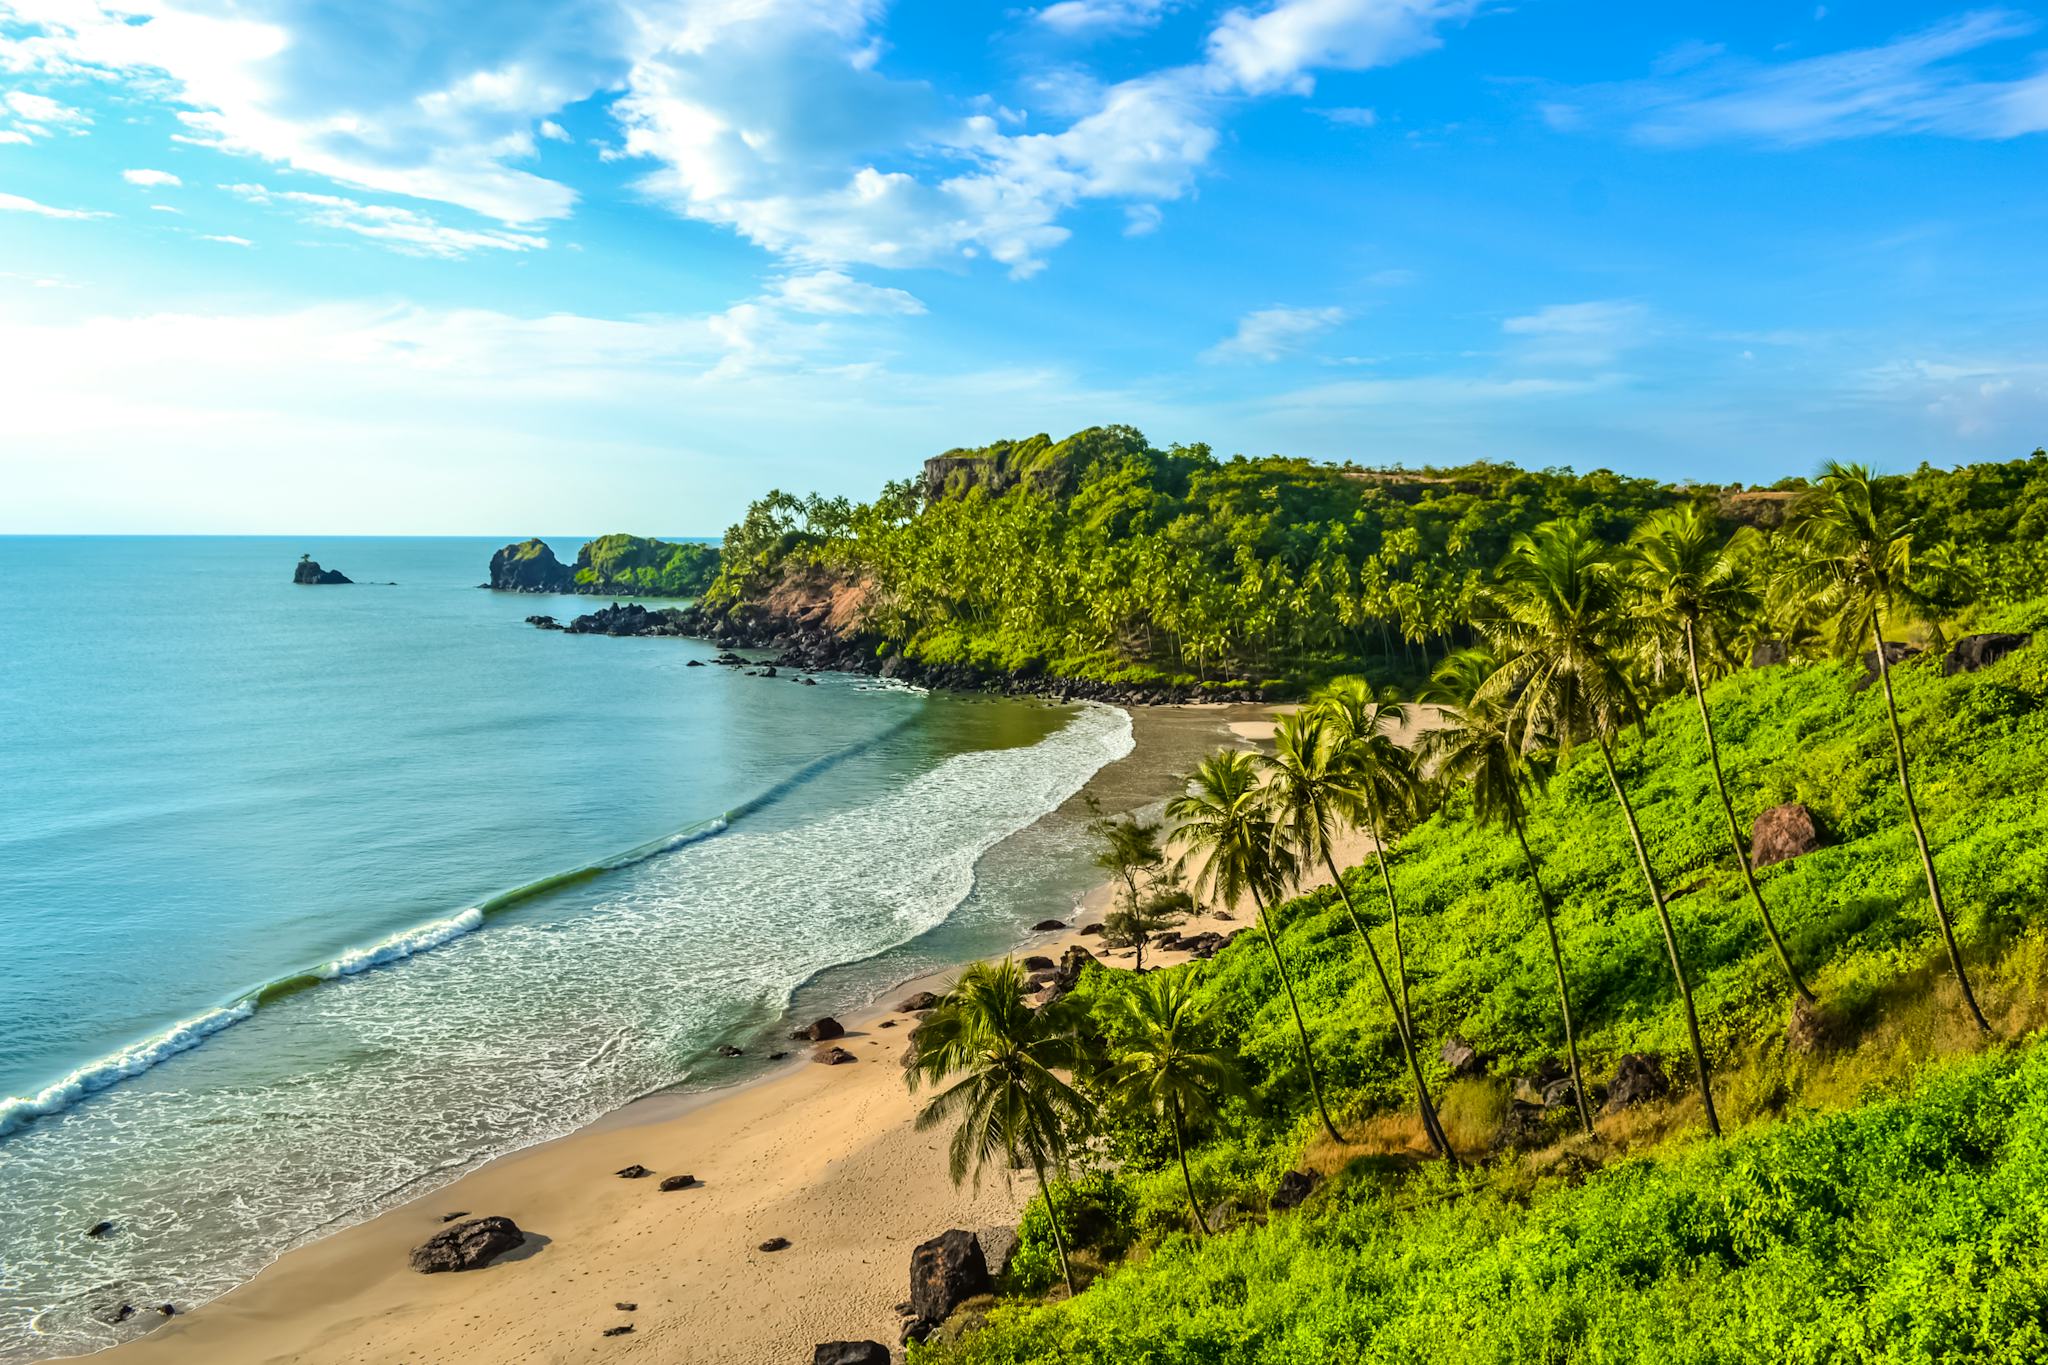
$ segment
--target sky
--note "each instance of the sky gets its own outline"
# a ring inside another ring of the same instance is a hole
[[[945,448],[1121,421],[1165,443],[1410,467],[1478,459],[1762,484],[1840,457],[1892,469],[2024,456],[2048,439],[2048,8],[1449,0],[1065,0],[1011,5],[868,0],[0,0],[0,532],[526,533],[541,526],[714,535],[767,487],[865,497]]]

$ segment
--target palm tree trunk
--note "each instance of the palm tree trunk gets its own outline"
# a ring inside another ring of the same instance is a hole
[[[1353,928],[1367,947],[1369,957],[1380,984],[1412,1075],[1418,1099],[1418,1107],[1427,1136],[1441,1156],[1455,1162],[1456,1156],[1442,1129],[1415,1051],[1412,1037],[1402,1018],[1401,1010],[1372,938],[1358,918],[1347,887],[1335,866],[1333,857],[1326,847],[1324,851],[1325,864],[1339,893]]]
[[[1208,1236],[1210,1231],[1200,1211],[1187,1162],[1183,1134],[1183,1122],[1178,1096],[1169,1095],[1169,1112],[1177,1156],[1183,1176],[1191,1217],[1201,1235]]]
[[[1793,963],[1761,891],[1732,807],[1719,757],[1716,738],[1697,663],[1695,634],[1693,622],[1689,619],[1683,623],[1690,679],[1708,746],[1711,764],[1728,829],[1731,845],[1763,924],[1785,972],[1800,997],[1810,1004],[1816,1001],[1815,995],[1802,979]]]
[[[1589,1133],[1593,1131],[1589,1099],[1583,1077],[1571,1013],[1567,980],[1558,932],[1555,926],[1552,904],[1526,836],[1519,812],[1510,802],[1509,817],[1524,855],[1531,879],[1537,893],[1545,924],[1556,977],[1571,1078],[1583,1131]]]
[[[1711,1132],[1718,1138],[1721,1131],[1711,1091],[1711,1076],[1706,1058],[1690,986],[1684,971],[1673,927],[1662,891],[1648,857],[1640,828],[1614,765],[1604,727],[1596,722],[1594,730],[1610,783],[1623,812],[1634,847],[1660,922],[1670,963],[1681,997],[1702,1093],[1703,1104]]]
[[[1339,1143],[1343,1141],[1327,1112],[1315,1066],[1311,1044],[1286,965],[1265,907],[1263,896],[1256,890],[1251,890],[1258,920],[1276,964],[1297,1029],[1313,1098],[1321,1123],[1332,1142]]]
[[[1872,612],[1872,633],[1894,746],[1900,784],[1933,904],[1953,971],[1972,1019],[1980,1031],[1989,1034],[1991,1029],[1975,998],[1946,907],[1912,790],[1906,753],[1877,616]]]
[[[1399,1010],[1403,1027],[1412,1033],[1408,978],[1405,969],[1405,958],[1397,897],[1394,891],[1384,850],[1384,838],[1381,832],[1384,823],[1375,800],[1370,807],[1373,829],[1372,834],[1376,861],[1390,908],[1390,916],[1396,960],[1396,978],[1399,988]]]
[[[1042,1196],[1047,1206],[1048,1218],[1063,1276],[1070,1296],[1077,1293],[1060,1225],[1047,1180],[1042,1156],[1034,1152],[1033,1165]]]

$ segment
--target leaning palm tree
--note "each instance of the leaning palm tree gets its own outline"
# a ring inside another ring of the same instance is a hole
[[[956,1185],[971,1173],[977,1186],[984,1166],[997,1159],[1006,1173],[1025,1160],[1031,1164],[1045,1204],[1061,1269],[1071,1294],[1075,1288],[1064,1238],[1047,1177],[1047,1165],[1062,1163],[1087,1114],[1084,1100],[1058,1072],[1070,1072],[1083,1061],[1071,1001],[1058,1001],[1034,1011],[1025,1000],[1027,982],[1019,967],[1009,960],[971,965],[916,1030],[906,1080],[913,1092],[923,1083],[944,1087],[919,1111],[915,1125],[921,1131],[953,1122],[948,1171]]]
[[[1488,695],[1485,684],[1498,668],[1491,653],[1475,647],[1452,654],[1435,671],[1431,693],[1439,708],[1437,726],[1421,738],[1422,754],[1437,781],[1447,787],[1464,787],[1471,795],[1473,817],[1480,826],[1505,825],[1515,833],[1541,911],[1554,968],[1571,1082],[1583,1130],[1592,1132],[1590,1105],[1575,1037],[1568,979],[1552,902],[1526,834],[1524,791],[1539,783],[1542,773],[1532,759],[1533,744],[1526,717],[1518,713],[1511,698]]]
[[[1409,719],[1409,712],[1391,689],[1377,691],[1362,678],[1354,676],[1336,679],[1315,699],[1314,708],[1326,717],[1339,743],[1344,747],[1365,829],[1372,837],[1377,867],[1389,907],[1402,1026],[1413,1034],[1399,904],[1389,871],[1386,849],[1400,825],[1416,811],[1420,790],[1412,753],[1395,736]]]
[[[1682,1002],[1709,1129],[1718,1137],[1720,1129],[1697,1013],[1664,894],[1649,857],[1640,826],[1613,760],[1610,733],[1641,713],[1623,666],[1628,644],[1621,585],[1607,550],[1576,523],[1553,521],[1515,539],[1479,624],[1502,661],[1481,692],[1488,697],[1512,698],[1522,721],[1553,736],[1567,758],[1575,731],[1588,730],[1595,739],[1660,924],[1669,963]]]
[[[1323,708],[1312,707],[1281,718],[1276,731],[1274,756],[1266,761],[1267,788],[1274,800],[1280,833],[1301,865],[1322,864],[1338,892],[1353,929],[1364,944],[1380,985],[1415,1086],[1419,1112],[1429,1141],[1447,1160],[1453,1152],[1436,1114],[1404,1011],[1368,930],[1360,921],[1348,886],[1336,865],[1333,847],[1338,825],[1368,823],[1368,777],[1356,764],[1356,744],[1348,744],[1339,732],[1340,722]]]
[[[1225,1053],[1205,1045],[1206,1019],[1196,991],[1198,976],[1190,972],[1158,972],[1140,978],[1133,989],[1117,998],[1127,1029],[1126,1039],[1113,1050],[1113,1064],[1102,1080],[1107,1093],[1127,1106],[1165,1117],[1170,1127],[1183,1179],[1191,1221],[1203,1236],[1210,1232],[1197,1201],[1186,1154],[1186,1125],[1211,1117],[1222,1097],[1244,1093],[1245,1087],[1237,1069]]]
[[[1766,933],[1786,975],[1799,997],[1810,1004],[1816,999],[1795,966],[1761,890],[1730,799],[1711,714],[1705,698],[1700,660],[1703,641],[1709,648],[1710,663],[1727,661],[1729,636],[1742,624],[1760,614],[1764,605],[1748,567],[1755,532],[1745,527],[1724,544],[1713,521],[1697,503],[1655,513],[1640,525],[1631,543],[1627,571],[1636,595],[1635,612],[1652,626],[1652,635],[1674,641],[1697,706],[1731,848]]]
[[[1900,787],[1950,964],[1969,1014],[1981,1032],[1991,1031],[1969,980],[1916,803],[1882,632],[1885,622],[1902,623],[1925,608],[1913,586],[1912,523],[1895,520],[1867,467],[1827,462],[1817,487],[1796,501],[1785,526],[1795,552],[1771,588],[1775,606],[1787,613],[1828,622],[1835,654],[1853,659],[1867,642],[1874,650],[1874,667],[1883,689]]]
[[[1187,791],[1169,803],[1165,813],[1178,824],[1173,839],[1184,847],[1183,859],[1190,872],[1191,890],[1199,897],[1230,905],[1249,897],[1279,975],[1294,1020],[1313,1101],[1324,1130],[1334,1143],[1342,1140],[1325,1106],[1310,1039],[1268,907],[1293,878],[1294,856],[1279,833],[1271,799],[1260,785],[1255,759],[1244,751],[1222,750],[1203,760],[1189,778]]]

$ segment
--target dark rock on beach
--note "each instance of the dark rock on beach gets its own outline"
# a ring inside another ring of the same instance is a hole
[[[891,1353],[888,1347],[873,1341],[845,1342],[820,1343],[815,1347],[812,1365],[891,1365]]]
[[[1082,936],[1101,936],[1105,931],[1104,925],[1100,922],[1096,922],[1081,927],[1077,932]]]
[[[483,1268],[502,1255],[522,1245],[526,1236],[509,1218],[490,1216],[457,1223],[438,1233],[412,1251],[410,1261],[413,1269],[423,1274],[473,1270]]]
[[[1778,806],[1762,812],[1753,823],[1751,835],[1751,856],[1753,866],[1759,868],[1783,862],[1817,850],[1822,846],[1818,824],[1810,808],[1795,802]]]
[[[856,1056],[845,1048],[835,1046],[828,1048],[820,1049],[813,1054],[813,1061],[828,1065],[839,1065],[853,1063],[858,1060]]]
[[[1946,677],[1961,672],[1973,672],[1995,663],[2030,641],[2031,635],[2016,633],[1987,633],[1966,636],[1956,642],[1943,661],[1942,672]]]
[[[1079,945],[1071,945],[1063,953],[1057,969],[1054,984],[1057,992],[1062,995],[1074,988],[1086,966],[1098,961],[1088,949]]]
[[[845,1029],[837,1020],[829,1016],[824,1016],[792,1034],[794,1039],[816,1042],[844,1037]]]
[[[637,1302],[615,1302],[614,1306],[617,1311],[629,1313],[637,1311]]]
[[[672,1192],[691,1188],[696,1186],[700,1183],[693,1175],[684,1174],[667,1177],[660,1181],[658,1188],[663,1192]]]
[[[463,1210],[446,1213],[441,1216],[441,1220],[444,1224],[454,1222],[465,1217],[469,1216],[469,1211]]]
[[[1042,955],[1031,955],[1022,959],[1020,965],[1026,972],[1034,972],[1052,969],[1057,965],[1052,958]]]
[[[308,556],[303,555],[295,568],[293,582],[298,585],[347,585],[354,581],[336,570],[326,570]]]
[[[743,1050],[731,1044],[722,1044],[717,1049],[717,1055],[727,1058],[737,1058],[744,1055]]]
[[[896,1011],[902,1013],[914,1013],[932,1009],[938,1005],[940,997],[929,991],[920,991],[908,997],[896,1006]]]
[[[1062,930],[1067,927],[1064,921],[1056,919],[1046,919],[1038,922],[1031,926],[1033,932],[1049,932]]]
[[[644,1178],[654,1173],[643,1165],[635,1163],[619,1170],[615,1173],[619,1178],[634,1179]]]
[[[934,1325],[945,1320],[959,1304],[968,1299],[991,1292],[994,1288],[980,1243],[974,1233],[956,1227],[914,1248],[910,1270],[910,1301],[914,1319]]]
[[[616,1337],[634,1333],[634,1326],[630,1324],[622,1324],[605,1329],[602,1334],[605,1337]]]
[[[777,1236],[771,1238],[759,1244],[758,1250],[767,1253],[772,1253],[788,1248],[790,1244],[788,1239]]]
[[[539,629],[546,630],[561,631],[566,629],[553,615],[537,614],[526,616],[525,622]]]

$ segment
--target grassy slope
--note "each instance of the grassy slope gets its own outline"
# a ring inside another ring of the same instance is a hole
[[[1151,1361],[1932,1359],[1944,1349],[1980,1359],[2043,1359],[2048,1286],[2042,1121],[2048,1118],[2048,1057],[2021,1050],[1930,1069],[1924,1062],[1975,1047],[1954,1003],[1895,783],[1880,691],[1851,691],[1852,672],[1828,666],[1744,672],[1710,693],[1739,817],[1794,798],[1820,812],[1834,843],[1762,877],[1796,955],[1850,1040],[1820,1060],[1787,1055],[1781,1035],[1790,998],[1731,866],[1690,700],[1665,705],[1622,760],[1666,887],[1690,887],[1674,904],[1733,1140],[1706,1144],[1695,1099],[1603,1120],[1601,1137],[1528,1162],[1507,1158],[1456,1181],[1435,1172],[1392,1180],[1387,1158],[1311,1149],[1296,1099],[1295,1044],[1267,955],[1249,938],[1218,956],[1207,987],[1266,1095],[1197,1152],[1198,1182],[1251,1203],[1296,1161],[1350,1170],[1305,1213],[1195,1247],[1179,1237],[1177,1172],[1141,1170],[1159,1144],[1124,1138],[1141,1159],[1090,1188],[1117,1210],[1106,1222],[1159,1247],[1062,1307],[1002,1310],[958,1359]],[[1923,811],[1981,998],[2008,1039],[2035,1025],[2048,950],[2048,637],[1983,673],[1947,679],[1920,665],[1895,676]],[[1550,965],[1513,841],[1440,816],[1407,838],[1396,861],[1419,1029],[1431,1044],[1453,1028],[1496,1056],[1500,1076],[1559,1053]],[[1650,908],[1595,754],[1578,755],[1532,814],[1531,832],[1558,900],[1588,1068],[1604,1078],[1622,1051],[1660,1051],[1675,1082],[1687,1080],[1682,1027]],[[1389,1027],[1331,894],[1287,906],[1285,933],[1326,1074],[1337,1082],[1352,1133],[1384,1153],[1417,1139],[1396,1116],[1402,1081]],[[1450,1085],[1446,1118],[1470,1146],[1483,1147],[1505,1106],[1505,1085],[1497,1081]],[[2041,627],[2048,604],[2011,609],[1985,627]],[[1384,918],[1375,879],[1350,877],[1369,922]],[[1580,1161],[1607,1165],[1580,1189],[1546,1176]],[[1119,990],[1117,974],[1090,974],[1090,993]]]

